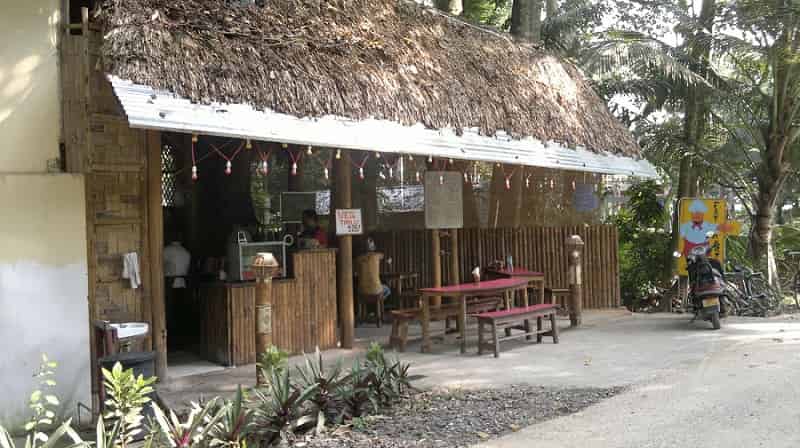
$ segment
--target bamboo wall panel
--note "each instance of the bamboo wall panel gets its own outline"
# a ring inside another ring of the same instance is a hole
[[[468,279],[473,268],[479,266],[483,269],[494,260],[505,260],[505,255],[512,254],[516,266],[544,272],[546,276],[546,286],[552,288],[567,288],[567,252],[564,244],[568,236],[577,234],[582,237],[586,245],[583,252],[584,308],[612,308],[620,306],[618,247],[617,231],[613,226],[599,225],[585,226],[547,227],[527,227],[516,229],[460,229],[458,243],[460,278]],[[376,233],[374,237],[379,248],[391,262],[387,264],[387,270],[398,272],[410,271],[420,273],[420,286],[428,286],[432,284],[430,256],[430,233],[423,230],[410,230]],[[442,236],[442,262],[444,279],[450,278],[448,259],[451,255],[450,238]]]
[[[208,360],[228,366],[234,366],[256,363],[255,333],[255,287],[251,284],[212,283],[202,286],[200,294],[201,308],[201,354]]]
[[[273,344],[290,353],[311,353],[318,347],[322,349],[335,348],[337,344],[336,259],[336,250],[299,251],[293,255],[295,278],[274,281],[272,294]]]

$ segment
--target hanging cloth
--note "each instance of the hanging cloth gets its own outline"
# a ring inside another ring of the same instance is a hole
[[[123,264],[122,277],[129,280],[132,289],[137,289],[141,284],[141,278],[138,254],[135,252],[131,252],[123,255]]]

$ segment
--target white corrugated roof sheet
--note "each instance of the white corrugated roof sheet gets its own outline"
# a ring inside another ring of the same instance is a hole
[[[431,130],[422,125],[406,126],[391,121],[370,119],[358,121],[340,117],[300,118],[286,114],[257,110],[246,104],[198,104],[171,94],[109,76],[114,90],[126,114],[131,127],[137,128],[221,136],[303,145],[404,154],[433,155],[437,157],[542,167],[607,174],[619,174],[650,178],[658,177],[650,162],[609,154],[599,154],[580,147],[572,149],[553,142],[543,142],[532,138],[517,140],[505,135],[483,136],[472,130],[465,130],[460,136],[451,130]]]

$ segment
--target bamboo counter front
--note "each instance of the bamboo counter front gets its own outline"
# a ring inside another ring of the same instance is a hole
[[[318,347],[322,350],[337,347],[336,258],[336,249],[302,250],[293,254],[294,277],[272,280],[272,339],[275,346],[291,354],[310,353]],[[210,361],[229,366],[252,364],[257,360],[255,337],[255,282],[216,282],[202,285],[199,293],[202,311],[201,354]]]

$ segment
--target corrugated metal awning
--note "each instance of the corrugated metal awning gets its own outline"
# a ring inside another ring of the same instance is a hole
[[[650,162],[609,154],[599,154],[580,147],[572,149],[553,142],[543,142],[532,138],[516,140],[504,135],[489,137],[480,135],[476,130],[464,130],[461,136],[450,130],[431,130],[422,125],[406,126],[391,121],[370,119],[358,121],[341,117],[301,118],[271,111],[259,111],[248,105],[236,104],[198,104],[171,94],[109,76],[115,93],[125,112],[131,127],[137,128],[221,136],[313,146],[418,155],[539,167],[607,174],[629,175],[650,178],[658,177]]]

